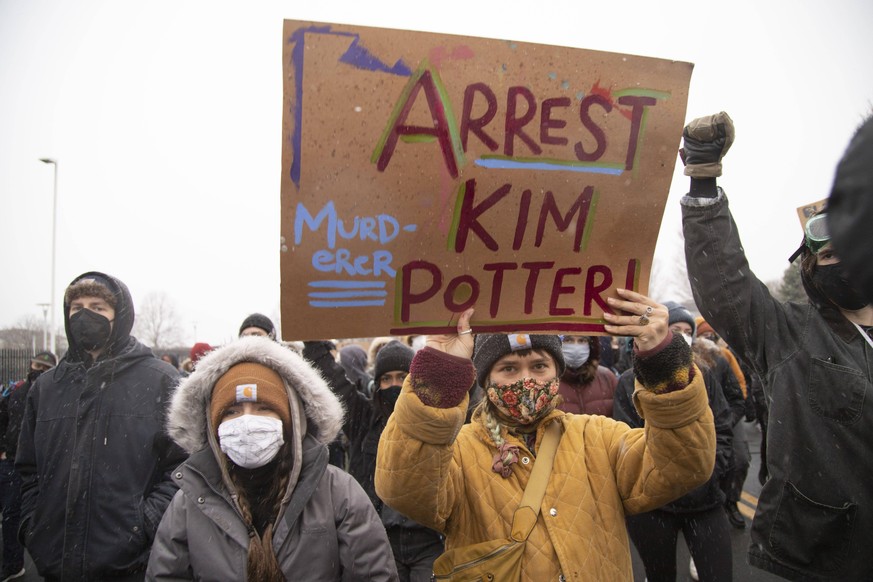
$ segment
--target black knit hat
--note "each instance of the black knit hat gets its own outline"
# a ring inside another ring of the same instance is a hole
[[[557,368],[557,376],[560,377],[564,373],[565,365],[560,337],[556,335],[498,334],[480,334],[475,337],[473,360],[477,373],[478,386],[485,387],[492,367],[499,359],[513,352],[529,349],[544,349],[554,358]]]
[[[389,372],[398,371],[409,372],[410,366],[413,358],[415,354],[414,350],[398,341],[394,340],[385,345],[377,354],[374,369],[374,383],[378,387],[381,375]]]
[[[263,330],[271,339],[276,340],[276,330],[271,320],[267,317],[259,313],[253,313],[246,318],[240,327],[239,332],[240,337],[244,330],[251,327],[255,327]]]
[[[687,309],[676,302],[668,301],[663,303],[668,310],[668,325],[678,322],[684,322],[689,324],[691,328],[691,337],[696,337],[696,327],[697,327],[695,319]]]

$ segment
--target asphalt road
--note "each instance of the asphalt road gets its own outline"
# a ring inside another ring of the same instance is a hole
[[[747,529],[741,530],[731,528],[733,568],[733,579],[737,581],[750,582],[775,582],[783,579],[752,567],[747,563],[746,554],[749,542],[749,528],[761,487],[758,481],[758,470],[760,466],[759,446],[760,442],[760,433],[755,425],[747,423],[746,432],[751,452],[751,463],[744,489],[743,499],[740,505],[740,510],[747,519]],[[677,550],[677,582],[690,581],[689,568],[690,555],[680,534]],[[23,582],[37,582],[42,580],[30,558],[26,555],[26,574],[15,580]],[[631,545],[635,582],[644,582],[645,572],[636,551]]]

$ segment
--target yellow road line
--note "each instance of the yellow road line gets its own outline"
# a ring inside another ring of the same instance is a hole
[[[754,516],[758,501],[758,498],[743,490],[740,497],[742,502],[737,504],[740,512],[743,516],[751,520]]]

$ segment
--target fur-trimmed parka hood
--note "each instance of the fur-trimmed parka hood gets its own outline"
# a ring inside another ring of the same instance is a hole
[[[342,427],[344,412],[341,404],[317,371],[295,352],[267,338],[261,337],[243,337],[211,352],[198,362],[195,371],[178,385],[171,402],[168,416],[167,429],[172,439],[189,454],[207,447],[209,443],[207,423],[208,411],[215,383],[234,365],[243,362],[255,362],[271,368],[283,378],[291,400],[293,390],[302,403],[310,433],[321,443],[326,445],[335,439]]]

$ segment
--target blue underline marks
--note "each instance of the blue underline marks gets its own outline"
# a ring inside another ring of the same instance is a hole
[[[315,291],[308,293],[310,307],[323,308],[353,307],[384,306],[387,294],[385,281],[358,281],[322,280],[309,282],[308,286],[319,289],[339,289],[335,290]],[[367,299],[375,297],[383,299]]]
[[[556,171],[567,171],[571,172],[605,174],[610,175],[621,175],[624,168],[614,168],[610,167],[574,165],[561,163],[533,162],[513,160],[495,159],[479,159],[473,163],[478,166],[491,169],[516,169],[533,170]]]
[[[342,280],[323,280],[321,281],[313,281],[308,284],[310,287],[323,288],[352,289],[385,288],[387,282],[383,281],[364,281]]]
[[[365,301],[361,300],[359,301],[310,301],[309,304],[311,307],[322,308],[351,307],[382,306],[385,304],[385,300],[377,300]]]
[[[387,297],[387,291],[361,291],[353,290],[351,291],[314,292],[312,292],[307,295],[311,298],[322,298],[326,299],[331,298],[341,298],[364,297]]]

